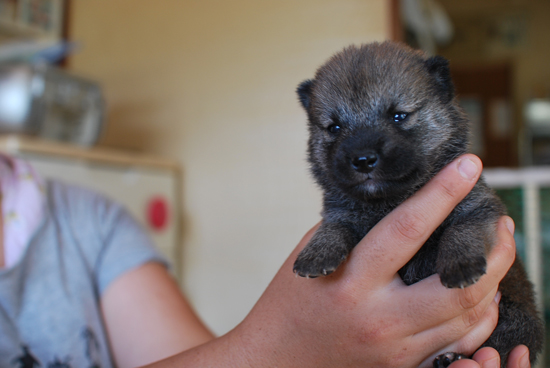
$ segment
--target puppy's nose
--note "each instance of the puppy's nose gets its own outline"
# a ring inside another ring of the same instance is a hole
[[[353,169],[359,172],[364,173],[368,173],[372,172],[376,165],[378,160],[378,156],[375,152],[370,152],[366,154],[361,156],[355,157],[352,160],[352,165]]]

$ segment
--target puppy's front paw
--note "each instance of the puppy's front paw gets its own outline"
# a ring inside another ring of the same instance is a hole
[[[485,257],[479,256],[481,257],[470,258],[466,261],[459,259],[447,259],[443,262],[438,262],[437,268],[437,272],[440,276],[441,281],[443,285],[449,288],[464,288],[477,282],[486,272],[486,266],[487,266]]]
[[[315,254],[306,248],[298,256],[294,264],[293,270],[297,275],[308,278],[314,278],[320,276],[325,276],[330,274],[335,271],[340,264],[346,259],[347,254]]]
[[[348,226],[342,223],[331,223],[323,222],[308,244],[299,254],[294,264],[293,270],[298,275],[303,277],[312,278],[328,275],[335,271],[340,264],[346,259],[352,249],[358,241],[351,233]]]
[[[433,366],[435,368],[445,368],[455,361],[458,360],[462,359],[467,358],[467,356],[460,354],[452,352],[448,352],[438,356],[434,359]]]

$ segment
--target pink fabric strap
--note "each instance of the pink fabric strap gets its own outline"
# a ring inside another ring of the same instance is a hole
[[[5,267],[11,267],[18,261],[27,247],[31,237],[43,221],[45,200],[45,188],[44,181],[28,163],[22,160],[0,154],[0,187],[2,195],[2,211],[4,226],[4,251]]]

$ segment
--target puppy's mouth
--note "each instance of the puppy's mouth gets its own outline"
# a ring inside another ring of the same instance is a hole
[[[410,171],[397,177],[386,177],[381,173],[376,170],[367,174],[357,175],[355,180],[349,181],[345,183],[341,183],[344,190],[357,197],[364,199],[385,198],[399,196],[407,193],[415,187],[419,179],[419,168],[415,168]]]

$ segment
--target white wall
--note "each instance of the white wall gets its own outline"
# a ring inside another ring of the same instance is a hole
[[[183,168],[182,206],[184,213],[183,260],[185,289],[199,313],[217,333],[223,333],[234,326],[246,315],[283,261],[305,232],[319,220],[320,196],[308,173],[305,160],[306,138],[306,119],[297,101],[295,89],[299,82],[313,76],[315,69],[332,54],[348,44],[383,40],[389,36],[389,0],[156,0],[74,0],[71,13],[73,38],[82,42],[83,50],[69,61],[73,71],[95,78],[103,84],[110,108],[108,128],[102,141],[103,145],[145,150],[179,160]]]

